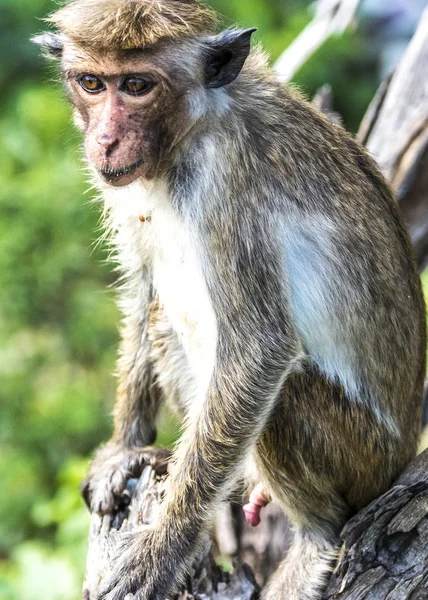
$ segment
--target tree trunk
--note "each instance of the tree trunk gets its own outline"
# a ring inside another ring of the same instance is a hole
[[[413,461],[392,488],[351,519],[342,531],[343,544],[339,561],[324,595],[324,600],[388,600],[394,598],[402,600],[427,600],[428,591],[428,449]],[[285,519],[274,507],[264,508],[262,521],[258,528],[251,530],[243,518],[242,508],[234,504],[232,511],[235,517],[231,527],[229,509],[226,505],[217,527],[218,543],[208,543],[204,555],[200,557],[179,600],[209,600],[254,600],[258,598],[260,589],[255,577],[263,584],[285,552],[289,534]],[[86,574],[83,592],[83,600],[94,600],[106,577],[111,573],[113,554],[121,534],[152,523],[163,493],[166,475],[158,476],[150,466],[146,466],[139,480],[130,480],[121,511],[113,517],[92,514],[90,532]],[[237,568],[229,575],[215,563],[218,549],[237,555]],[[247,559],[254,567],[255,573],[243,560]]]
[[[428,449],[413,461],[391,489],[365,508],[347,523],[341,534],[344,544],[339,562],[322,600],[427,600],[428,596]]]
[[[422,16],[417,30],[404,56],[392,77],[381,87],[363,121],[359,133],[359,139],[375,157],[383,173],[393,187],[409,229],[420,271],[428,264],[428,7]]]
[[[165,488],[166,474],[158,475],[149,464],[144,469],[140,478],[129,480],[127,489],[124,495],[121,509],[113,516],[108,515],[103,517],[93,513],[91,519],[85,579],[83,589],[83,600],[95,600],[102,587],[112,570],[115,549],[122,534],[153,523]],[[218,566],[215,561],[211,542],[207,541],[205,551],[198,561],[185,589],[179,600],[189,600],[193,598],[200,600],[207,600],[211,598],[218,600],[255,600],[259,594],[259,588],[249,566],[241,565],[230,575]]]

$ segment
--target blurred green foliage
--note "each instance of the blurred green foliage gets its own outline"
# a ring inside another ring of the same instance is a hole
[[[113,372],[118,339],[117,326],[119,318],[110,286],[114,280],[103,248],[95,245],[100,214],[84,181],[79,162],[79,137],[70,126],[70,112],[52,72],[44,64],[29,38],[45,27],[39,19],[55,9],[55,4],[47,0],[1,0],[0,9],[0,137],[2,144],[0,155],[0,330],[2,341],[0,352],[0,600],[76,600],[80,594],[89,518],[77,491],[94,448],[109,437],[111,426],[109,414],[114,398]],[[362,38],[355,34],[331,40],[299,71],[294,81],[309,96],[326,81],[331,82],[337,106],[348,127],[355,130],[376,87],[375,62]],[[224,14],[226,24],[237,22],[245,26],[258,25],[258,39],[275,58],[311,19],[307,0],[214,0],[210,3]],[[159,443],[166,444],[175,436],[174,425],[165,420],[164,434]]]

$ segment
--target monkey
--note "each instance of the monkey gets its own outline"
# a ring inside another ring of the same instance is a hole
[[[129,593],[140,600],[166,600],[179,591],[223,501],[229,497],[244,469],[288,516],[294,531],[292,546],[263,591],[264,600],[319,600],[337,554],[341,528],[350,516],[386,490],[415,454],[420,427],[426,341],[424,301],[408,235],[392,192],[371,157],[342,127],[331,122],[295,90],[279,82],[263,51],[250,43],[255,29],[220,28],[214,11],[196,0],[70,0],[49,18],[54,29],[35,38],[45,54],[58,60],[77,126],[83,131],[86,161],[103,203],[105,225],[122,273],[119,301],[123,317],[113,438],[94,455],[85,491],[93,511],[110,514],[128,479],[149,462],[156,466],[163,458],[154,446],[159,406],[167,399],[182,415],[183,431],[169,465],[169,484],[155,524],[124,539],[99,600],[123,600]]]

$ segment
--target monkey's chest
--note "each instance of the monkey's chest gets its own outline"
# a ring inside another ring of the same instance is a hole
[[[123,271],[140,276],[142,263],[149,267],[148,272],[152,273],[153,283],[162,311],[176,335],[185,354],[195,380],[203,387],[209,382],[214,364],[217,338],[216,320],[203,273],[203,266],[197,242],[192,233],[171,206],[166,188],[160,183],[153,185],[137,183],[126,190],[120,188],[113,190],[107,189],[107,200],[112,199],[109,207],[116,232],[115,241]]]
[[[214,364],[217,338],[216,322],[213,308],[203,273],[203,266],[196,242],[193,238],[192,234],[168,208],[160,208],[154,212],[152,221],[153,229],[153,283],[163,310],[182,345],[194,375],[203,388],[208,384]]]

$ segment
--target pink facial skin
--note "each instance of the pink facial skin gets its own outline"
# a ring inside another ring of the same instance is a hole
[[[243,506],[244,511],[246,520],[251,526],[255,527],[259,525],[261,521],[260,513],[262,508],[267,505],[270,501],[261,483],[259,483],[254,489],[251,493],[249,499],[249,503]]]

